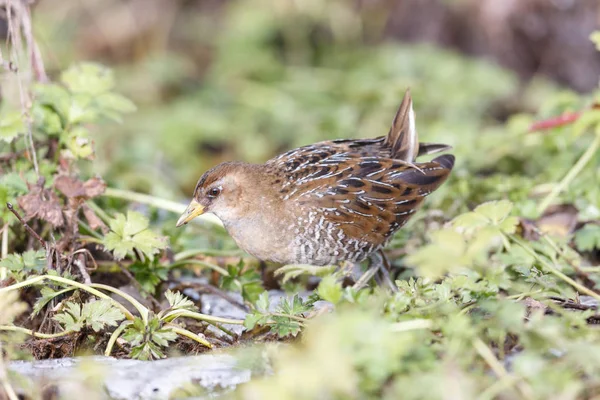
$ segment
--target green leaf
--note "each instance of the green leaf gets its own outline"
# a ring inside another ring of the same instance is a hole
[[[268,321],[268,315],[261,314],[260,312],[255,311],[255,312],[247,314],[244,320],[244,327],[248,330],[252,330],[255,326],[259,325],[263,325],[267,323]]]
[[[115,258],[120,259],[124,258],[128,253],[132,252],[134,248],[137,249],[150,259],[162,249],[166,248],[166,238],[156,234],[149,229],[149,223],[148,219],[138,212],[132,211],[128,211],[127,216],[118,213],[109,223],[111,231],[103,238],[103,243],[106,248],[114,253]]]
[[[576,232],[574,237],[575,243],[577,247],[580,251],[591,251],[595,249],[600,249],[600,225],[588,223],[581,229]]]
[[[165,296],[172,310],[187,310],[194,311],[198,309],[194,302],[179,292],[173,292],[170,290],[165,291]]]
[[[496,227],[498,235],[499,233],[511,234],[515,232],[518,224],[518,218],[509,216],[513,206],[512,202],[505,200],[494,201],[481,204],[472,211],[458,216],[452,220],[452,225],[455,227],[470,233],[476,232],[488,227]]]
[[[290,302],[286,299],[282,299],[282,300],[278,307],[281,312],[282,313],[294,316],[298,316],[302,314],[311,310],[312,306],[312,302],[304,302],[302,298],[301,299],[297,293]]]
[[[125,317],[121,310],[113,305],[112,301],[105,299],[100,299],[102,300],[90,301],[84,303],[81,314],[85,321],[86,325],[90,327],[97,332],[109,326],[117,326],[119,321],[123,320]]]
[[[238,265],[228,265],[227,268],[229,275],[222,277],[220,286],[224,289],[239,292],[241,293],[243,298],[251,303],[257,302],[260,294],[264,292],[261,276],[255,269],[248,269],[244,271],[244,265],[242,260]]]
[[[501,200],[499,201],[495,201],[484,203],[475,208],[474,212],[478,214],[482,215],[488,218],[493,225],[497,225],[501,222],[506,218],[507,218],[511,211],[513,206],[512,202],[505,200]]]
[[[163,328],[160,320],[154,315],[148,322],[146,326],[140,318],[134,319],[134,323],[127,328],[121,337],[132,346],[130,356],[137,359],[146,360],[157,358],[164,358],[165,356],[160,347],[166,347],[169,342],[173,341],[177,338],[177,334],[168,328]]]
[[[158,345],[161,346],[167,346],[169,342],[173,341],[177,339],[177,334],[171,330],[169,329],[159,329],[152,334],[152,341]]]
[[[14,139],[20,134],[25,132],[25,125],[22,116],[20,112],[12,112],[8,113],[4,113],[0,118],[0,141],[4,141],[10,143]]]
[[[81,314],[81,308],[80,304],[72,302],[67,302],[64,306],[63,311],[55,315],[53,319],[62,325],[63,329],[66,331],[72,331],[77,332],[81,330],[85,324],[85,318]]]
[[[114,77],[111,70],[101,65],[93,63],[81,63],[72,66],[61,74],[61,80],[70,91],[74,93],[84,93],[93,95],[97,95],[105,93],[111,90],[115,85]]]
[[[48,107],[35,104],[32,109],[33,122],[36,129],[45,133],[48,135],[59,135],[63,132],[63,128],[61,120],[58,114]]]
[[[71,125],[93,122],[98,118],[98,112],[94,106],[94,99],[91,94],[83,93],[72,95],[72,97],[68,113],[68,120]]]
[[[42,107],[43,108],[48,108],[59,116],[62,121],[68,121],[69,110],[71,101],[71,96],[67,90],[60,85],[51,83],[47,84],[36,83],[33,88],[33,93],[35,101],[34,104]]]
[[[41,297],[37,299],[33,307],[32,315],[34,316],[38,314],[48,303],[61,294],[65,293],[71,290],[70,288],[61,290],[62,291],[57,291],[47,286],[43,286],[40,291],[41,293]]]
[[[69,154],[72,158],[79,159],[84,159],[91,158],[94,154],[93,141],[89,137],[89,132],[85,127],[77,126],[70,130],[67,135],[63,135],[62,140],[66,145]]]
[[[600,110],[591,109],[583,112],[580,116],[574,123],[572,129],[572,134],[574,137],[578,137],[585,133],[589,128],[600,125]]]
[[[417,267],[420,273],[426,276],[435,277],[443,275],[447,271],[451,271],[465,267],[470,266],[472,261],[466,254],[467,246],[465,239],[461,234],[451,229],[445,229],[443,230],[431,232],[430,236],[433,243],[421,247],[411,254],[406,259],[406,264]]]
[[[157,259],[150,260],[148,259],[144,261],[136,261],[127,268],[134,274],[136,281],[140,284],[143,291],[149,294],[154,294],[157,286],[167,279],[169,268],[158,263]]]
[[[119,114],[135,112],[137,108],[133,102],[127,98],[119,94],[115,93],[106,93],[99,96],[95,99],[95,104],[102,114],[112,119],[115,119],[114,116],[117,116],[117,121],[120,122]]]
[[[256,308],[261,311],[266,312],[270,309],[270,304],[269,295],[267,291],[263,291],[259,296],[256,302]]]
[[[21,254],[10,254],[4,259],[0,261],[0,267],[4,267],[13,272],[21,272],[28,273],[32,272],[39,273],[45,269],[46,265],[46,255],[45,251],[39,250],[37,251],[33,250],[29,250]]]
[[[337,304],[341,299],[343,295],[342,284],[336,280],[334,276],[330,275],[323,278],[319,284],[317,292],[322,299],[330,302],[333,304]]]
[[[295,336],[300,332],[301,326],[299,322],[291,319],[277,316],[272,318],[275,323],[271,329],[280,337],[285,337],[290,335]]]
[[[80,304],[68,301],[65,305],[62,312],[56,314],[53,318],[62,325],[65,331],[79,331],[85,326],[89,327],[98,332],[106,327],[113,326],[117,326],[119,321],[125,318],[121,310],[114,306],[110,300],[102,299],[101,300],[89,301],[83,304],[83,308]]]

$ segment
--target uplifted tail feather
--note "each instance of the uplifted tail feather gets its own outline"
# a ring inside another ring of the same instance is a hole
[[[429,154],[433,154],[445,151],[452,149],[452,146],[443,144],[433,143],[420,143],[419,146],[418,156],[428,155]]]
[[[408,89],[396,114],[389,132],[384,142],[384,145],[390,147],[392,158],[412,162],[416,159],[417,155],[420,153],[419,148],[418,135],[416,130],[415,117],[412,105],[412,98]]]

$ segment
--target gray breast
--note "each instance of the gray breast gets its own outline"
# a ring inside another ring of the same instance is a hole
[[[316,212],[311,210],[306,217],[298,217],[294,229],[295,238],[293,247],[294,253],[295,263],[320,266],[336,264],[342,261],[360,262],[379,247],[368,242],[346,236],[341,228]]]

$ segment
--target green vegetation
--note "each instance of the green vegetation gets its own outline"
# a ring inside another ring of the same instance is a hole
[[[600,391],[600,332],[595,327],[600,289],[600,91],[585,96],[539,81],[522,88],[514,76],[495,66],[428,46],[360,45],[353,28],[328,32],[334,37],[316,41],[308,33],[331,27],[316,16],[288,11],[276,17],[263,2],[255,8],[242,1],[228,6],[223,34],[212,44],[214,55],[201,85],[182,90],[170,101],[135,98],[134,74],[151,67],[168,87],[190,62],[172,54],[113,71],[96,63],[77,63],[58,74],[52,83],[30,82],[13,73],[9,83],[26,85],[32,104],[15,96],[0,108],[0,272],[5,279],[0,290],[0,328],[4,340],[2,370],[24,340],[33,346],[51,346],[56,338],[72,338],[75,353],[88,352],[142,359],[160,359],[184,344],[202,352],[224,344],[207,328],[208,323],[227,335],[235,346],[240,338],[226,327],[244,324],[247,348],[230,350],[257,366],[268,356],[274,375],[255,367],[254,380],[228,395],[241,398],[313,399],[560,398],[594,398]],[[317,287],[290,265],[272,277],[277,266],[267,265],[262,275],[256,262],[239,251],[220,225],[208,218],[183,230],[173,229],[184,200],[203,170],[222,158],[260,162],[282,150],[324,139],[383,135],[405,88],[411,87],[422,141],[451,143],[458,161],[449,181],[425,202],[425,206],[395,237],[387,250],[397,274],[398,294],[372,286],[358,290],[343,284],[345,269],[320,268]],[[195,303],[178,292],[166,289],[182,276],[202,276],[219,291],[240,293],[248,313],[244,321],[201,314]],[[275,304],[266,290],[274,281],[291,296]],[[500,107],[520,91],[518,112],[505,118]],[[0,380],[9,398],[16,398],[11,382],[3,373]],[[136,289],[136,297],[115,286],[124,279]],[[568,124],[551,119],[563,115],[577,116]],[[320,299],[331,303],[332,311],[315,306]],[[262,344],[265,331],[279,342]],[[311,289],[313,293],[305,300],[297,293]],[[27,49],[14,47],[25,60]],[[598,32],[591,37],[600,46]]]

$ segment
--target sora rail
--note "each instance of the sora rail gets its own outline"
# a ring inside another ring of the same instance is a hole
[[[419,143],[410,93],[407,91],[387,136],[370,139],[350,139],[326,141],[288,151],[260,165],[237,162],[222,163],[206,172],[200,179],[195,189],[192,202],[176,224],[180,227],[202,213],[211,212],[221,219],[225,228],[243,250],[261,260],[287,264],[333,265],[343,261],[359,262],[369,257],[380,262],[382,253],[376,254],[417,210],[426,196],[436,190],[449,176],[454,164],[454,155],[442,155],[429,162],[416,163],[416,157],[449,149],[447,145]]]

